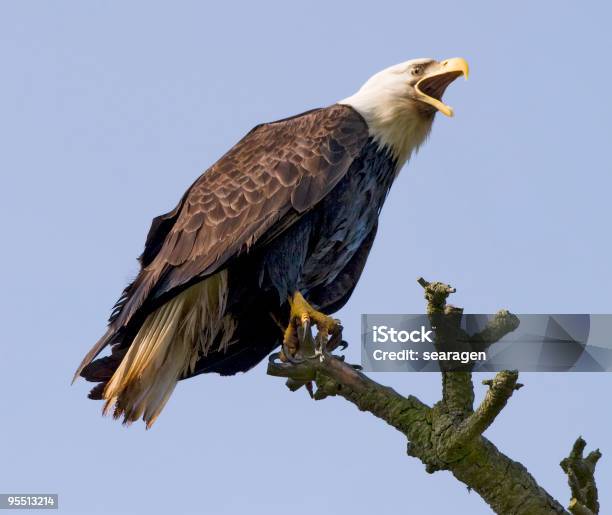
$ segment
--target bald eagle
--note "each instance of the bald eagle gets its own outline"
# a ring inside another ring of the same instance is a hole
[[[341,326],[330,316],[348,301],[362,272],[376,234],[379,214],[397,172],[427,137],[437,110],[450,117],[453,110],[440,100],[446,88],[457,77],[468,74],[467,62],[459,57],[447,60],[419,59],[401,63],[375,74],[354,94],[333,105],[255,127],[193,183],[173,210],[154,219],[148,232],[137,278],[126,287],[113,309],[106,332],[84,358],[74,375],[96,383],[89,398],[105,400],[104,413],[111,411],[127,423],[143,418],[148,428],[155,421],[179,380],[209,372],[230,375],[249,370],[283,343],[284,360],[298,355],[297,329],[310,322],[337,344]],[[97,357],[106,346],[111,346],[110,355]]]

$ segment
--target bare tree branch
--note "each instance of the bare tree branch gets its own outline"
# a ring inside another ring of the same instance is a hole
[[[517,382],[518,376],[518,371],[501,371],[491,380],[486,380],[482,382],[490,387],[484,399],[476,411],[459,423],[453,435],[449,438],[448,447],[452,450],[463,447],[480,435],[492,424],[496,417],[505,406],[514,391],[524,386]],[[452,371],[448,374],[454,374]]]
[[[294,364],[272,361],[268,365],[268,374],[273,376],[284,377],[303,382],[314,381],[318,387],[314,395],[315,400],[321,400],[329,396],[338,395],[353,403],[362,411],[368,411],[410,437],[419,438],[421,427],[429,416],[430,408],[413,396],[404,397],[391,388],[382,385],[372,380],[336,356],[329,356],[323,360],[316,358],[307,360],[298,364]]]
[[[431,408],[412,395],[405,397],[394,390],[372,380],[338,356],[323,354],[297,363],[279,362],[272,355],[268,367],[268,375],[288,378],[287,385],[293,390],[306,383],[316,383],[315,401],[332,396],[339,396],[388,423],[408,438],[408,455],[421,459],[428,473],[447,469],[460,481],[479,494],[496,513],[522,515],[557,514],[579,514],[596,515],[599,511],[594,475],[595,464],[602,454],[597,451],[592,452],[585,458],[581,457],[586,443],[579,437],[571,453],[561,464],[568,477],[573,496],[568,511],[539,485],[523,465],[507,457],[482,435],[506,405],[513,393],[521,387],[517,371],[501,371],[492,380],[483,381],[489,389],[479,407],[473,412],[474,393],[470,366],[466,370],[442,372],[443,398]],[[427,311],[440,344],[456,339],[488,347],[518,326],[518,318],[507,311],[501,310],[483,331],[475,335],[466,335],[460,327],[463,310],[446,304],[446,298],[456,290],[448,285],[419,278],[418,282],[424,287],[427,301]]]
[[[583,456],[583,452],[586,446],[585,440],[580,436],[575,442],[569,456],[563,460],[560,464],[563,470],[567,475],[572,497],[569,504],[569,511],[576,515],[590,515],[597,514],[599,510],[598,493],[594,477],[595,466],[602,455],[598,449],[589,453],[585,459]]]

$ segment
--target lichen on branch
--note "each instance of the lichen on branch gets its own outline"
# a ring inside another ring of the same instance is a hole
[[[576,515],[591,515],[599,513],[598,493],[594,475],[596,464],[602,455],[599,449],[592,451],[585,457],[583,457],[583,452],[586,446],[585,440],[580,436],[575,442],[569,456],[561,461],[560,466],[567,475],[572,497],[569,504],[569,511]]]
[[[505,407],[513,394],[524,385],[518,383],[518,371],[501,371],[494,378],[483,381],[489,388],[479,406],[473,410],[474,390],[470,366],[461,371],[442,371],[442,399],[431,407],[412,395],[404,396],[392,389],[373,381],[339,356],[322,353],[295,363],[278,361],[272,355],[268,365],[268,375],[288,378],[287,385],[293,390],[304,384],[313,383],[317,386],[313,396],[316,401],[331,397],[342,397],[363,411],[371,413],[404,434],[408,440],[407,454],[420,459],[429,473],[447,469],[470,489],[478,493],[495,513],[519,515],[568,514],[596,515],[599,511],[594,474],[595,466],[602,454],[595,450],[583,459],[584,440],[578,438],[569,456],[560,463],[567,475],[572,495],[568,511],[540,486],[524,466],[501,453],[483,434]],[[452,339],[463,338],[485,349],[518,327],[518,318],[504,309],[499,311],[484,330],[474,335],[467,335],[461,331],[462,309],[447,304],[446,300],[456,289],[440,282],[429,282],[419,277],[418,282],[424,289],[428,314],[436,333],[436,341],[441,345]]]

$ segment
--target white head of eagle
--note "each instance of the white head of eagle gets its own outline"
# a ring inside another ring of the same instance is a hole
[[[382,147],[386,147],[398,161],[398,170],[426,138],[431,128],[435,113],[439,111],[449,117],[453,117],[453,109],[441,101],[441,97],[449,84],[461,75],[468,78],[468,63],[462,58],[453,58],[439,61],[429,58],[422,58],[408,61],[391,66],[375,74],[354,94],[337,103],[353,107],[367,122],[372,137]]]

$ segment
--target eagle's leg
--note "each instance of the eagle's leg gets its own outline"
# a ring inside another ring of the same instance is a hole
[[[296,356],[310,358],[323,355],[335,349],[342,341],[342,327],[338,320],[316,310],[305,300],[301,293],[296,291],[289,300],[290,306],[290,314],[289,323],[284,333],[283,348],[280,358],[289,361],[295,361]],[[313,342],[310,329],[313,324],[319,330]]]

